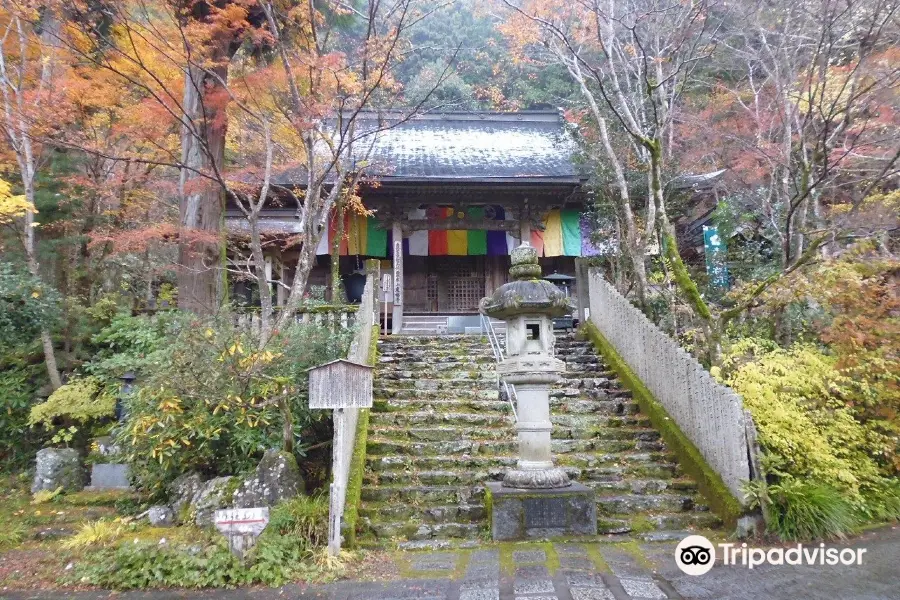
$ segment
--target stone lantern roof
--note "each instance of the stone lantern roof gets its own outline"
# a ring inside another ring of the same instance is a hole
[[[536,249],[527,244],[522,244],[511,252],[511,267],[509,272],[513,280],[496,289],[492,296],[482,299],[480,308],[483,313],[491,317],[506,320],[516,316],[528,314],[540,314],[554,318],[569,314],[572,309],[570,301],[556,285],[541,278],[541,270]]]

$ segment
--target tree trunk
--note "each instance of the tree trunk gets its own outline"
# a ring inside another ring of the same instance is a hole
[[[41,331],[41,338],[46,367],[52,388],[57,391],[62,385],[61,378],[56,360],[52,337],[48,328],[44,327]],[[25,235],[25,248],[27,264],[30,272],[35,278],[40,278],[40,272],[36,254],[34,230],[34,213],[27,210],[24,221]],[[23,175],[26,199],[34,207],[35,193],[33,182],[33,171],[29,165]]]
[[[219,185],[203,177],[202,173],[210,174],[221,169],[224,162],[226,128],[225,107],[206,101],[221,86],[216,78],[209,76],[199,67],[190,66],[186,74],[183,107],[189,123],[181,128],[182,167],[180,179],[180,203],[181,235],[179,250],[179,267],[177,275],[179,308],[199,314],[212,314],[217,310],[224,298],[222,259],[223,250],[222,225],[224,210],[224,192]],[[222,80],[227,76],[227,66],[213,69]]]
[[[331,242],[331,300],[332,304],[339,304],[343,302],[342,283],[340,276],[340,247],[344,234],[344,222],[345,210],[344,203],[340,197],[336,202],[335,215],[335,223],[336,227],[334,239]]]
[[[263,349],[270,339],[272,332],[271,324],[273,315],[272,296],[270,284],[266,274],[266,265],[259,228],[259,211],[253,210],[249,216],[251,237],[250,244],[254,270],[258,284],[261,308],[260,319],[259,350]]]

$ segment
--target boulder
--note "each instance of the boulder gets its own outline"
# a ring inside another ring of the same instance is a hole
[[[181,475],[168,485],[168,493],[169,503],[176,517],[181,521],[185,521],[185,512],[190,506],[195,496],[199,491],[203,485],[202,477],[196,472],[192,472]]]
[[[304,483],[295,459],[292,455],[277,450],[269,449],[264,455],[257,467],[255,473],[241,484],[234,494],[233,503],[235,508],[245,508],[269,506],[273,506],[282,500],[294,497],[304,492]]]
[[[171,507],[164,505],[156,505],[150,507],[148,510],[148,519],[151,525],[157,527],[168,527],[174,525],[175,515]]]
[[[60,488],[68,492],[83,490],[85,482],[85,473],[79,456],[76,450],[65,448],[46,448],[37,452],[36,459],[36,469],[31,492],[35,493],[42,490],[54,490]]]
[[[203,483],[191,501],[191,509],[197,526],[208,526],[213,524],[215,511],[230,506],[234,489],[232,476],[225,476],[215,478]]]

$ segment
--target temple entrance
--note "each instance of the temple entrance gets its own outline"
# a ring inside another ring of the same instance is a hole
[[[428,257],[406,257],[404,266],[405,290],[405,313],[477,313],[479,303],[486,293],[486,256],[430,256]]]

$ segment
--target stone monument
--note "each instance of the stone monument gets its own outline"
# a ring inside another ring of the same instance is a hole
[[[557,535],[596,535],[596,508],[592,490],[580,484],[571,482],[565,471],[554,466],[551,453],[551,425],[549,407],[549,389],[565,369],[565,363],[556,358],[553,319],[571,313],[572,306],[564,293],[549,281],[542,280],[536,249],[525,243],[512,251],[510,274],[512,281],[498,288],[491,297],[482,299],[481,310],[487,316],[507,321],[506,356],[498,366],[499,376],[514,387],[517,401],[519,455],[517,465],[506,473],[502,482],[487,483],[491,501],[492,536],[494,540],[506,540],[551,537]]]

